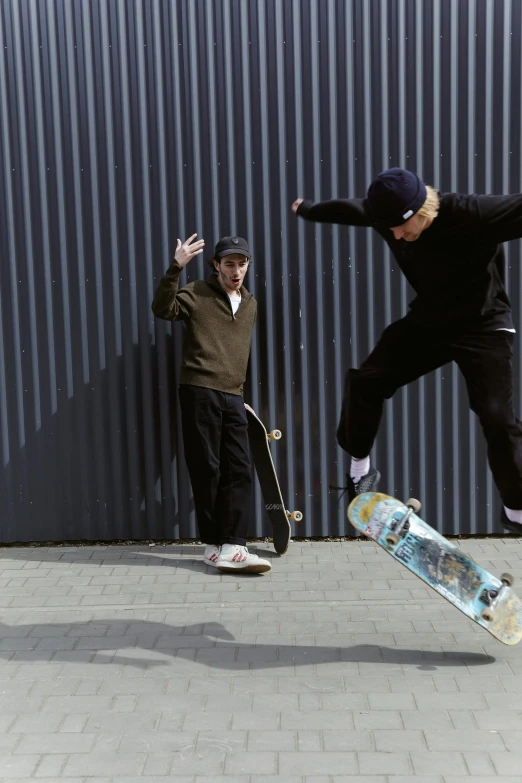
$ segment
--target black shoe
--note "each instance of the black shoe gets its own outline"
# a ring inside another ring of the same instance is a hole
[[[522,536],[522,524],[510,521],[507,516],[503,507],[502,506],[500,520],[502,526],[511,533],[515,535]]]
[[[346,476],[347,483],[345,487],[338,487],[330,485],[330,489],[344,490],[348,495],[348,499],[350,503],[357,495],[367,492],[372,492],[376,491],[381,475],[377,469],[371,468],[369,472],[366,474],[355,484],[348,472]]]
[[[380,472],[377,469],[373,468],[356,483],[351,478],[349,474],[347,474],[347,486],[349,502],[350,502],[358,495],[367,492],[376,492],[381,476]]]

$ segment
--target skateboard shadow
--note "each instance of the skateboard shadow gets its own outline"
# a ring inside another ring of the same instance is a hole
[[[446,667],[472,667],[493,664],[496,659],[484,652],[451,651],[443,652],[425,650],[392,648],[376,645],[355,645],[347,647],[279,644],[253,644],[237,642],[232,634],[223,624],[215,622],[175,625],[155,621],[108,618],[82,622],[58,623],[31,623],[12,626],[0,622],[0,659],[14,663],[37,662],[130,666],[142,669],[153,669],[167,665],[170,669],[177,664],[186,671],[186,662],[213,670],[244,671],[266,671],[294,667],[297,671],[304,666],[336,665],[336,673],[342,674],[344,665],[359,663],[391,664],[416,666],[420,670],[435,670]]]

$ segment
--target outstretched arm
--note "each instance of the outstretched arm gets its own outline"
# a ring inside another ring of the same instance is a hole
[[[310,221],[357,226],[363,226],[370,227],[372,224],[370,216],[367,211],[364,199],[337,199],[321,202],[313,203],[312,201],[299,198],[292,205],[292,209],[298,216]]]
[[[178,291],[179,283],[179,278],[183,268],[188,264],[191,259],[202,252],[204,247],[204,240],[193,241],[198,234],[194,234],[182,244],[180,239],[178,238],[173,262],[166,273],[161,279],[155,293],[152,305],[152,310],[155,316],[163,319],[172,321],[185,319],[189,315],[182,291]]]

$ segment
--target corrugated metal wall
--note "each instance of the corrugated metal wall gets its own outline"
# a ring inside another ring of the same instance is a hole
[[[232,232],[246,236],[255,252],[248,282],[260,305],[246,397],[270,427],[281,427],[285,439],[272,447],[288,505],[306,515],[295,535],[338,535],[353,532],[328,483],[342,483],[347,461],[334,441],[345,370],[362,360],[386,324],[404,314],[411,293],[381,242],[367,230],[311,225],[295,219],[289,205],[298,195],[318,199],[364,194],[371,177],[391,164],[410,167],[440,189],[497,193],[521,191],[521,98],[522,4],[512,0],[2,0],[0,7],[0,253],[0,315],[1,541],[187,537],[196,536],[192,499],[182,451],[176,392],[182,326],[155,322],[149,307],[156,283],[168,265],[177,238],[198,232],[211,248],[218,237]],[[483,438],[468,410],[464,387],[454,367],[448,367],[408,388],[388,404],[374,456],[383,474],[383,490],[424,500],[427,517],[448,533],[493,531],[499,502],[487,468]],[[520,244],[509,246],[509,287],[520,327]],[[257,491],[251,534],[268,533]],[[187,281],[206,274],[203,258],[190,264]]]

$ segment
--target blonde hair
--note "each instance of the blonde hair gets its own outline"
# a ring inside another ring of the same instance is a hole
[[[427,196],[425,202],[416,214],[424,217],[435,218],[438,213],[440,203],[438,193],[432,186],[426,185]]]

